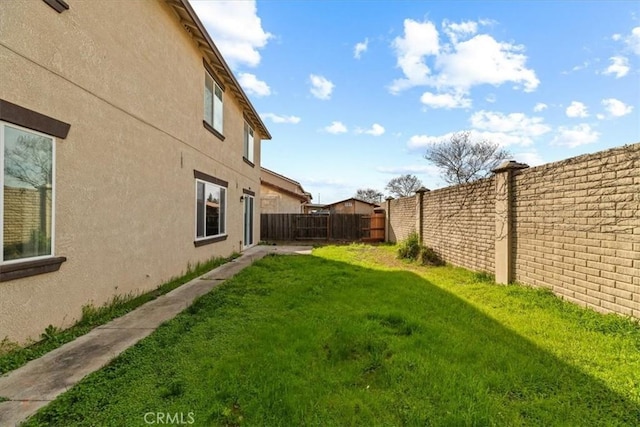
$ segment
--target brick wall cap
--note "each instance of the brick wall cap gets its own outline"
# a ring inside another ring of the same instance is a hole
[[[520,163],[514,160],[506,160],[499,165],[494,169],[491,171],[494,173],[498,173],[510,170],[517,170],[529,168],[529,165],[522,163]]]

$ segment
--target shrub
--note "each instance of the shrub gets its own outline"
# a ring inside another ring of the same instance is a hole
[[[418,233],[412,232],[401,244],[398,251],[399,258],[403,259],[416,260],[420,252],[421,246]]]
[[[418,234],[414,232],[409,235],[406,240],[403,241],[398,249],[398,258],[415,261],[419,261],[421,265],[427,265],[440,266],[445,264],[441,257],[436,253],[434,249],[422,245]]]
[[[441,266],[445,264],[444,260],[435,252],[435,250],[429,247],[421,246],[420,254],[419,255],[419,259],[422,265],[426,265]]]

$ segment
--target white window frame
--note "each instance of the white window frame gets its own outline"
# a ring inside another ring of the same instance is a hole
[[[194,196],[195,204],[195,226],[194,233],[196,242],[227,236],[227,217],[228,195],[228,188],[223,186],[200,178],[195,178],[195,192]],[[205,190],[207,185],[213,186],[218,188],[224,190],[224,203],[220,202],[221,206],[224,205],[224,210],[221,210],[223,229],[221,233],[209,236],[206,235],[206,203],[205,206],[205,210],[203,214],[204,222],[204,236],[198,236],[198,184],[202,182],[205,186]]]
[[[245,121],[244,128],[244,157],[248,160],[253,163],[254,161],[254,147],[255,133],[251,125]]]
[[[55,257],[55,244],[56,192],[56,138],[50,135],[7,122],[0,121],[0,164],[2,172],[0,179],[0,206],[0,241],[2,244],[3,250],[0,254],[0,264],[7,265],[52,258]],[[52,148],[52,174],[51,183],[52,187],[51,194],[51,249],[50,254],[23,258],[12,260],[4,260],[4,179],[5,151],[5,127],[10,127],[22,131],[40,136],[51,140]]]
[[[205,122],[210,125],[213,129],[223,135],[224,113],[224,107],[223,90],[217,82],[209,72],[205,70],[205,84],[204,88],[205,92],[205,102],[206,100],[206,92],[209,90],[207,86],[207,81],[210,80],[212,89],[211,98],[211,115],[209,118],[206,113],[206,105],[203,113]],[[216,91],[220,93],[219,98],[216,94]],[[216,119],[219,114],[219,118],[217,121]],[[215,102],[217,98],[218,102]]]

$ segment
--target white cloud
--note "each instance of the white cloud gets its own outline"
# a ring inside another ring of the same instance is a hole
[[[588,113],[587,108],[582,102],[572,101],[569,107],[567,107],[565,112],[567,117],[574,118],[581,118],[588,117]]]
[[[602,104],[607,112],[611,117],[620,117],[631,113],[633,109],[633,106],[627,105],[621,101],[614,98],[602,99]]]
[[[467,21],[459,23],[454,23],[444,20],[442,24],[443,31],[445,32],[453,44],[458,42],[459,38],[466,38],[477,33],[478,27],[478,23],[471,21]]]
[[[355,45],[354,50],[354,58],[359,59],[361,58],[362,53],[366,52],[368,48],[368,38],[367,38],[362,42],[360,42]]]
[[[415,135],[411,136],[407,144],[409,149],[418,149],[426,147],[432,144],[437,143],[444,140],[449,140],[453,133],[449,133],[441,136],[419,135]]]
[[[574,148],[579,146],[596,142],[601,134],[594,130],[587,124],[584,123],[570,128],[562,126],[558,128],[557,134],[550,143],[557,145],[566,146],[570,148]]]
[[[611,75],[615,75],[616,78],[621,78],[628,74],[630,68],[628,64],[628,58],[621,56],[615,56],[610,58],[612,63],[606,69],[602,74]]]
[[[283,116],[272,113],[265,113],[260,115],[264,120],[268,119],[270,120],[274,123],[279,123],[296,124],[300,122],[301,121],[300,117],[294,116]]]
[[[338,121],[333,121],[330,125],[324,128],[324,132],[325,131],[332,134],[339,134],[348,132],[347,128],[342,122]]]
[[[470,137],[472,141],[476,141],[485,140],[497,143],[501,146],[511,146],[520,144],[525,146],[531,144],[531,138],[520,135],[516,133],[485,131],[481,131],[473,129],[470,132]],[[444,141],[449,141],[454,134],[454,132],[450,132],[441,136],[421,135],[415,135],[410,138],[406,146],[411,150],[419,150],[432,144]]]
[[[418,22],[411,19],[404,19],[404,36],[395,38],[392,44],[397,57],[397,65],[402,71],[406,78],[397,80],[393,82],[390,88],[392,93],[396,93],[402,90],[414,86],[427,84],[427,78],[432,72],[425,62],[426,55],[437,55],[439,51],[439,47],[438,32],[434,24],[430,22]]]
[[[471,99],[467,97],[462,93],[460,92],[452,94],[448,93],[436,94],[429,92],[424,92],[420,99],[421,102],[431,108],[443,108],[447,109],[462,108],[470,108],[472,103]]]
[[[548,108],[548,105],[544,103],[538,103],[534,106],[533,111],[535,112],[539,112],[544,110]]]
[[[310,77],[311,87],[310,91],[315,97],[319,99],[326,100],[330,99],[332,93],[335,86],[331,81],[322,76],[311,74]]]
[[[632,52],[636,54],[636,55],[640,55],[640,27],[636,27],[632,29],[631,33],[625,40],[625,42]]]
[[[513,154],[513,159],[519,162],[524,163],[532,167],[540,165],[544,163],[544,161],[540,155],[537,151],[533,150],[534,151],[521,152],[517,152]]]
[[[258,49],[265,47],[269,39],[274,37],[262,28],[261,20],[257,14],[256,0],[240,1],[215,1],[189,0],[192,6],[203,23],[205,27],[231,68],[235,68],[239,65],[257,66],[261,59]],[[219,18],[224,15],[224,19]]]
[[[268,96],[271,94],[271,90],[269,86],[264,81],[258,80],[254,74],[248,73],[239,73],[238,80],[243,89],[249,94],[255,95],[259,97],[264,96]]]
[[[385,132],[385,128],[379,124],[378,123],[374,123],[371,128],[366,130],[358,129],[357,128],[356,133],[361,133],[368,134],[374,136],[380,136],[384,134]]]
[[[613,39],[611,40],[618,41],[622,39],[622,35],[618,33],[614,34],[613,34],[611,38]]]
[[[446,20],[442,22],[442,31],[449,38],[449,43],[441,43],[436,26],[431,21],[418,22],[407,18],[404,22],[404,35],[395,38],[392,44],[397,60],[397,66],[402,70],[403,78],[394,80],[388,88],[391,93],[396,94],[403,90],[418,86],[427,86],[437,89],[423,94],[423,103],[434,108],[457,108],[471,106],[467,97],[472,87],[485,84],[497,86],[509,82],[515,83],[526,92],[533,92],[540,83],[534,71],[526,67],[527,58],[523,46],[505,42],[499,42],[487,34],[477,34],[479,25],[491,25],[491,21],[468,21],[457,23],[452,23]]]
[[[462,90],[467,90],[476,85],[489,84],[497,86],[507,82],[522,84],[525,92],[531,92],[537,88],[539,82],[533,70],[526,68],[525,64],[527,57],[521,52],[525,49],[521,46],[497,41],[488,34],[475,35],[472,39],[455,44],[453,52],[439,55],[436,61],[436,69],[440,71],[435,80],[435,85],[439,87],[452,87]]]
[[[544,124],[544,119],[540,117],[528,117],[522,113],[515,113],[505,114],[498,112],[487,111],[481,110],[473,114],[469,120],[474,128],[484,130],[496,132],[514,132],[528,135],[529,136],[539,136],[552,130],[548,125]]]
[[[497,142],[503,145],[529,145],[533,143],[533,139],[551,131],[551,127],[545,124],[543,118],[539,117],[529,117],[522,113],[515,113],[505,114],[498,112],[486,111],[482,110],[474,113],[470,118],[470,122],[476,133],[483,138]]]
[[[571,71],[578,71],[584,69],[585,69],[589,66],[589,62],[587,61],[586,61],[582,63],[582,64],[574,66]]]
[[[469,120],[471,125],[470,134],[471,141],[485,140],[497,143],[502,146],[529,146],[534,143],[534,139],[551,131],[551,127],[544,123],[544,119],[540,117],[529,117],[522,113],[513,113],[507,114],[483,110],[473,113]],[[417,150],[441,141],[448,141],[455,133],[450,132],[440,136],[422,135],[413,135],[406,144],[410,150]]]

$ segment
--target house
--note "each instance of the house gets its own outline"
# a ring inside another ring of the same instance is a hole
[[[310,202],[312,198],[311,194],[305,191],[299,182],[277,173],[266,168],[261,167],[261,186],[260,205],[262,213],[303,213],[303,208],[306,203]]]
[[[0,338],[22,343],[38,338],[46,326],[67,327],[79,318],[86,304],[102,305],[117,295],[145,292],[186,271],[187,265],[240,251],[255,244],[259,235],[260,143],[272,137],[187,0],[97,1],[32,0],[0,2],[0,148],[4,154],[1,197],[3,254],[0,263]]]
[[[328,214],[329,212],[327,209],[327,205],[323,204],[320,204],[308,203],[304,205],[303,209],[303,213],[306,214],[314,214],[318,213]]]
[[[360,199],[354,198],[348,198],[350,199],[343,200],[330,204],[326,205],[325,209],[329,210],[330,214],[373,214],[375,208],[379,207],[379,205],[374,203],[368,202]]]

